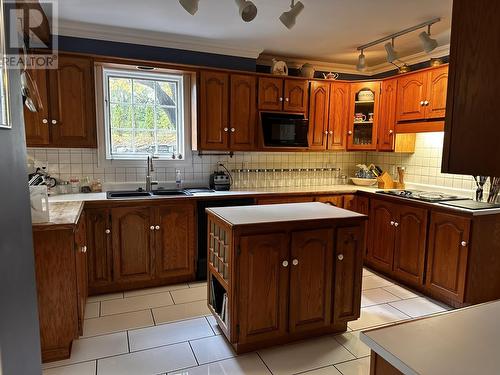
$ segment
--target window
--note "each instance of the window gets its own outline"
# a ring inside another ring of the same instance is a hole
[[[184,133],[183,78],[182,74],[172,74],[153,72],[145,72],[134,70],[110,69],[104,68],[103,73],[103,81],[105,100],[105,117],[104,121],[105,129],[106,159],[124,159],[128,160],[143,159],[146,155],[153,154],[161,158],[173,160],[184,159],[185,152]]]

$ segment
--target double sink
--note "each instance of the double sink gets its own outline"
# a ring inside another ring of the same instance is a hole
[[[131,198],[129,199],[136,198],[151,198],[165,196],[190,196],[193,194],[183,189],[174,189],[170,190],[166,189],[162,189],[154,190],[150,192],[145,191],[140,189],[133,191],[107,191],[107,199],[124,199]]]

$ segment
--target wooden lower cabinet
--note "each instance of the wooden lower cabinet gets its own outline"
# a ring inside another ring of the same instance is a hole
[[[315,197],[311,196],[281,196],[283,197],[261,198],[257,199],[257,204],[261,205],[270,204],[279,204],[294,203],[313,202]]]
[[[370,201],[368,197],[357,195],[352,194],[348,195],[343,195],[343,208],[360,213],[365,215],[369,215]]]
[[[59,227],[33,226],[33,232],[38,308],[42,361],[47,362],[65,359],[70,357],[72,341],[82,333],[85,307],[87,297],[85,221],[83,217],[76,225]]]
[[[468,255],[470,226],[471,220],[460,216],[437,212],[433,212],[431,216],[427,270],[426,286],[431,293],[446,298],[462,302],[464,301]]]
[[[371,204],[369,228],[369,237],[367,259],[371,264],[375,265],[377,269],[386,272],[392,271],[395,242],[395,234],[396,206],[386,201],[380,200],[372,199]]]
[[[348,321],[358,319],[360,312],[362,268],[362,258],[366,217],[317,220],[313,222],[298,221],[273,223],[272,229],[266,224],[251,224],[239,225],[225,222],[223,218],[209,213],[210,238],[223,231],[226,238],[232,238],[232,243],[223,250],[209,240],[208,258],[209,297],[208,305],[223,332],[238,353],[254,350],[263,347],[323,334],[346,331]],[[230,271],[226,273],[225,263],[220,263],[222,258]]]
[[[88,278],[89,292],[92,294],[99,291],[99,288],[106,287],[112,284],[113,280],[112,269],[113,271],[113,260],[111,244],[111,214],[110,209],[97,209],[86,209],[87,250],[88,262]]]

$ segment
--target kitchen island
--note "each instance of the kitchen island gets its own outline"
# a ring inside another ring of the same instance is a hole
[[[500,327],[497,322],[500,314],[500,301],[495,301],[412,321],[362,332],[359,338],[372,349],[370,375],[434,375],[451,374],[456,375],[485,374],[498,374],[500,367],[500,358],[498,354],[498,338],[500,334]]]
[[[347,322],[357,319],[360,313],[362,267],[367,216],[317,202],[269,205],[211,208],[207,209],[208,217],[208,305],[224,334],[238,353],[319,335],[347,331]]]

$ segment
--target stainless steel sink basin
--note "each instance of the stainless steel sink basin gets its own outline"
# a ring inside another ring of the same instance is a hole
[[[189,192],[184,190],[166,190],[158,189],[160,190],[155,190],[150,193],[154,196],[188,196],[193,195]]]
[[[151,195],[149,192],[141,191],[108,191],[107,194],[107,199],[128,198],[130,198],[151,197]]]

